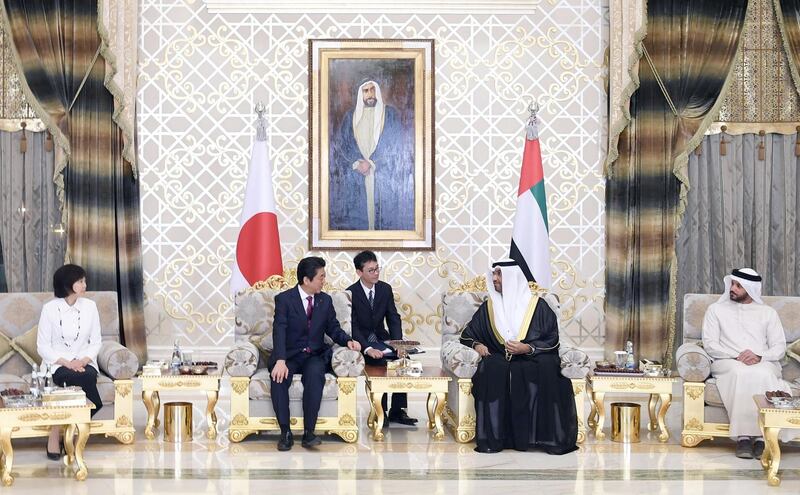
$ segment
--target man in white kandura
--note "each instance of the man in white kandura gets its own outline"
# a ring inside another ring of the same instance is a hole
[[[730,437],[737,440],[736,457],[760,459],[764,449],[764,442],[757,420],[757,409],[753,401],[753,395],[779,390],[791,393],[789,384],[781,379],[781,367],[779,362],[786,352],[785,334],[777,312],[772,308],[764,304],[761,298],[761,276],[751,268],[735,269],[724,278],[725,291],[718,301],[710,306],[705,314],[702,331],[704,348],[712,358],[711,371],[716,380],[720,395],[730,420]]]

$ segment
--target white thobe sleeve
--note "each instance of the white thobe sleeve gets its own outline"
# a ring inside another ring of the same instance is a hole
[[[37,331],[37,351],[42,360],[42,362],[52,364],[56,362],[60,356],[56,352],[52,345],[53,328],[51,319],[47,316],[47,307],[44,307],[41,313]]]
[[[770,361],[779,361],[785,355],[786,349],[786,344],[785,333],[778,315],[776,311],[772,311],[767,325],[767,345],[768,347],[761,360]]]
[[[703,348],[713,359],[734,358],[739,356],[731,356],[730,353],[725,351],[720,341],[720,334],[721,332],[719,318],[712,306],[706,312],[703,323],[702,332]]]

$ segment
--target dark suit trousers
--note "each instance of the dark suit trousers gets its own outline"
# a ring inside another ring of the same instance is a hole
[[[325,352],[321,355],[313,355],[301,353],[286,361],[289,372],[287,378],[280,383],[275,382],[271,377],[271,397],[273,406],[281,431],[288,431],[290,427],[289,390],[294,374],[298,373],[302,374],[303,394],[302,399],[305,431],[314,432],[319,412],[328,364]]]
[[[407,393],[392,393],[392,403],[391,410],[396,411],[407,407]],[[374,359],[367,355],[364,355],[366,365],[386,366],[387,358],[378,359]],[[388,394],[384,394],[382,398],[382,407],[385,412],[389,412],[388,406]],[[397,358],[396,357],[388,359],[389,360],[393,360]]]
[[[97,371],[92,365],[87,365],[84,372],[75,371],[63,366],[59,367],[53,374],[53,379],[54,383],[60,386],[78,386],[85,392],[87,399],[94,403],[95,407],[91,412],[92,417],[102,408],[102,402],[97,387]]]

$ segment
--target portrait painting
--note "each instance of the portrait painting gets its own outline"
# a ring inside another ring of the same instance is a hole
[[[433,40],[313,40],[309,40],[309,155],[310,181],[309,236],[311,249],[392,249],[429,250],[434,248],[433,195]]]

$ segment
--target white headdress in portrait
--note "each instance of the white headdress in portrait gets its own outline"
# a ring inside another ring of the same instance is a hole
[[[385,106],[383,101],[380,87],[377,82],[370,80],[360,85],[357,91],[356,100],[356,107],[353,116],[353,121],[352,123],[355,136],[359,136],[358,128],[361,120],[364,115],[365,106],[362,91],[366,85],[373,84],[375,88],[376,105],[374,107],[374,112],[371,112],[373,121],[371,126],[374,142],[370,144],[371,149],[362,149],[363,142],[358,142],[360,150],[365,159],[368,159],[374,151],[383,128]]]

